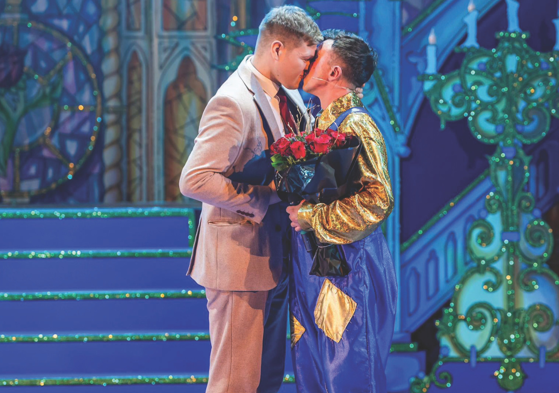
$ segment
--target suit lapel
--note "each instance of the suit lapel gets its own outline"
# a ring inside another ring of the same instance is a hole
[[[270,128],[275,140],[277,140],[283,136],[283,134],[280,130],[273,112],[273,110],[270,105],[267,97],[265,93],[254,76],[253,77],[255,82],[258,86],[254,92],[254,99],[255,103],[259,106]]]
[[[260,109],[261,113],[264,115],[265,119],[261,119],[267,122],[270,129],[275,140],[277,140],[282,137],[282,134],[277,123],[272,109],[268,101],[268,99],[264,91],[260,85],[257,79],[250,70],[246,63],[252,57],[249,55],[242,61],[237,70],[240,77],[246,86],[254,95],[253,99]]]

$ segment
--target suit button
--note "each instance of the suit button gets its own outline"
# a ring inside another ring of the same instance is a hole
[[[281,232],[281,227],[279,224],[275,226],[275,230],[278,232]]]

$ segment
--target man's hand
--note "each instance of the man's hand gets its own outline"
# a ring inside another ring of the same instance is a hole
[[[363,91],[365,84],[363,84],[363,86],[359,87],[358,86],[355,90],[356,95],[360,98],[358,99],[363,99],[364,95],[363,96]]]
[[[289,217],[291,221],[291,225],[297,232],[301,231],[301,228],[298,221],[298,212],[302,205],[305,201],[303,199],[298,205],[294,206],[289,206],[286,210],[289,215]]]

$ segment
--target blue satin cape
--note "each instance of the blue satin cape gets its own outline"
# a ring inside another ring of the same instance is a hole
[[[319,294],[325,278],[309,275],[313,260],[306,251],[300,234],[293,232],[292,249],[292,270],[290,276],[290,311],[305,329],[299,340],[292,348],[292,355],[298,393],[358,393],[365,392],[386,393],[386,380],[385,369],[393,334],[397,299],[397,285],[393,262],[382,231],[380,227],[365,239],[343,246],[351,271],[346,277],[332,277],[328,278],[336,287],[355,301],[357,305],[355,313],[344,331],[341,341],[337,343],[326,336],[316,325],[314,312]]]

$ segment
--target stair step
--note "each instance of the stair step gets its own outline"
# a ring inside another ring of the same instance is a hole
[[[85,375],[64,377],[53,376],[49,378],[23,379],[18,380],[16,384],[14,379],[0,379],[0,386],[18,386],[17,393],[34,393],[38,391],[42,393],[58,393],[62,392],[83,393],[113,391],[120,393],[153,393],[155,385],[158,393],[202,393],[206,391],[206,383],[207,375],[193,375],[193,373],[184,373],[173,375],[166,374],[156,375],[151,374],[144,376],[140,379],[138,375],[116,376],[111,375],[103,376],[89,376]],[[285,375],[283,384],[278,393],[296,393],[296,388],[292,373]]]
[[[56,343],[2,344],[0,348],[2,352],[0,359],[0,368],[2,375],[22,378],[28,376],[56,374],[81,374],[85,373],[98,374],[131,374],[160,373],[181,374],[186,370],[196,374],[207,374],[209,366],[210,352],[211,345],[209,341],[203,341],[145,342],[122,342]]]
[[[207,374],[209,366],[211,345],[209,340],[202,340],[196,341],[133,341],[93,342],[29,343],[1,344],[0,369],[3,375],[9,375],[11,379],[29,378],[35,376],[72,374],[77,376],[85,373],[100,375],[112,374],[121,375],[134,375],[150,373],[163,374],[161,373],[182,374],[186,370],[195,374]],[[293,371],[291,356],[286,356],[285,370],[289,373]],[[285,340],[286,354],[290,355],[290,342]]]
[[[169,331],[197,330],[204,331],[209,330],[206,303],[206,299],[191,299],[118,299],[107,301],[93,301],[0,301],[0,315],[6,316],[0,319],[0,332],[16,332],[20,334],[26,334],[39,332],[92,331]]]
[[[104,393],[108,392],[123,393],[206,393],[207,384],[166,384],[168,385],[160,384],[155,388],[150,384],[144,384],[142,385],[122,385],[114,386],[110,385],[106,386],[101,385],[91,386],[78,386],[74,385],[68,386],[43,386],[25,387],[19,386],[16,393]],[[278,393],[296,393],[296,387],[294,383],[284,383]]]
[[[68,258],[43,260],[29,259],[13,260],[3,260],[0,255],[0,288],[2,292],[49,291],[67,291],[86,288],[94,288],[98,290],[117,290],[121,288],[133,288],[143,290],[154,288],[177,288],[201,290],[202,288],[186,275],[189,259],[184,257],[163,257],[159,258],[131,257],[113,257],[93,259],[72,259]]]
[[[124,209],[58,210],[24,210],[18,213],[15,209],[0,209],[0,250],[7,250],[76,249],[109,249],[134,248],[140,245],[144,248],[182,248],[191,247],[195,233],[195,209],[172,209],[150,208],[148,209]]]

